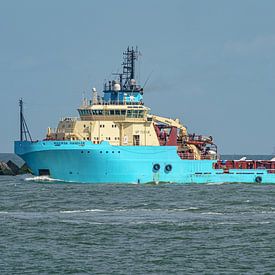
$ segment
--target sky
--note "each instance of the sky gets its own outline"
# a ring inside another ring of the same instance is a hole
[[[13,152],[13,141],[19,139],[19,113],[18,100],[22,97],[25,103],[25,117],[34,140],[45,138],[47,127],[56,127],[59,119],[65,116],[76,116],[84,94],[90,98],[92,88],[96,87],[98,91],[102,90],[104,80],[119,69],[122,61],[122,52],[129,46],[137,46],[142,54],[138,63],[139,82],[143,85],[149,76],[144,95],[145,105],[151,107],[151,113],[178,119],[187,127],[189,132],[213,136],[221,154],[271,154],[275,148],[275,125],[274,121],[275,93],[275,1],[235,0],[172,0],[168,1],[152,0],[127,1],[87,0],[72,1],[68,0],[49,1],[35,0],[0,0],[0,114],[1,118],[0,143],[0,152]]]

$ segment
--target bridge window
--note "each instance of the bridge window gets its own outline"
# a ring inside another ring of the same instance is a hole
[[[138,112],[138,116],[139,118],[144,117],[144,111],[143,110],[139,110]]]
[[[95,115],[102,115],[103,113],[103,111],[101,110],[92,110],[92,114]]]
[[[132,110],[128,110],[127,113],[127,117],[132,117]]]
[[[144,111],[142,110],[128,110],[127,113],[127,117],[134,118],[143,117]]]

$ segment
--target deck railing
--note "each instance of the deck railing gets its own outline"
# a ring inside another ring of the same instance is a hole
[[[190,160],[194,160],[196,159],[194,154],[193,153],[189,153],[177,152],[180,158],[183,159]],[[217,155],[208,154],[206,155],[201,155],[200,158],[202,160],[215,160],[217,159]]]
[[[245,161],[239,160],[231,160],[223,161],[221,160],[214,164],[214,168],[217,169],[227,169],[225,170],[232,169],[245,169],[252,170],[250,169],[259,170],[267,170],[269,174],[270,173],[275,173],[275,161],[261,160],[263,161],[257,160],[249,160]]]
[[[61,121],[76,121],[81,120],[77,117],[63,117],[62,116]]]

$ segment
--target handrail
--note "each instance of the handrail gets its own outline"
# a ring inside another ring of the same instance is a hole
[[[62,116],[61,121],[77,121],[80,119],[77,117],[63,117]]]
[[[215,168],[218,169],[237,169],[260,170],[269,170],[271,174],[272,173],[275,173],[275,161],[271,161],[265,160],[266,161],[252,160],[220,160],[215,163]]]
[[[179,151],[177,152],[180,158],[183,159],[194,160],[196,159],[194,154],[192,153],[183,153]],[[209,154],[207,155],[201,155],[200,158],[202,160],[217,160],[217,155],[213,155]]]
[[[131,102],[121,101],[123,102],[119,101],[112,101],[106,102],[102,101],[104,102],[97,102],[96,104],[92,104],[88,106],[97,105],[135,105],[139,106],[140,105],[144,105],[144,103],[142,102]]]

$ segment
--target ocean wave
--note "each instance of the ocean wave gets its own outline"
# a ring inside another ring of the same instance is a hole
[[[269,224],[272,222],[266,221],[246,221],[244,222],[219,222],[216,224],[221,225],[236,225],[247,224],[245,225],[250,224],[260,225],[265,224]]]
[[[204,212],[200,214],[204,215],[224,215],[224,213],[216,212]]]
[[[173,222],[165,221],[150,221],[144,220],[146,221],[131,221],[125,224],[136,225],[140,225],[153,224],[151,225],[158,224],[163,224],[172,223],[173,225]]]
[[[68,214],[73,213],[77,213],[96,212],[177,212],[186,211],[199,210],[199,208],[195,207],[189,207],[187,208],[170,208],[172,209],[166,208],[165,209],[159,208],[154,208],[150,209],[144,208],[129,208],[107,209],[86,209],[80,210],[82,209],[68,210],[63,210],[59,211],[59,213]]]
[[[222,225],[238,225],[242,223],[236,222],[219,222],[215,224]]]
[[[137,208],[121,209],[117,210],[119,209],[110,210],[113,211],[129,211],[134,211],[153,212],[161,212],[159,211],[166,212],[177,212],[186,211],[199,210],[199,208],[195,207],[189,207],[185,208]]]
[[[266,221],[254,221],[256,222],[252,221],[254,222],[248,222],[251,224],[269,224],[272,222]]]

